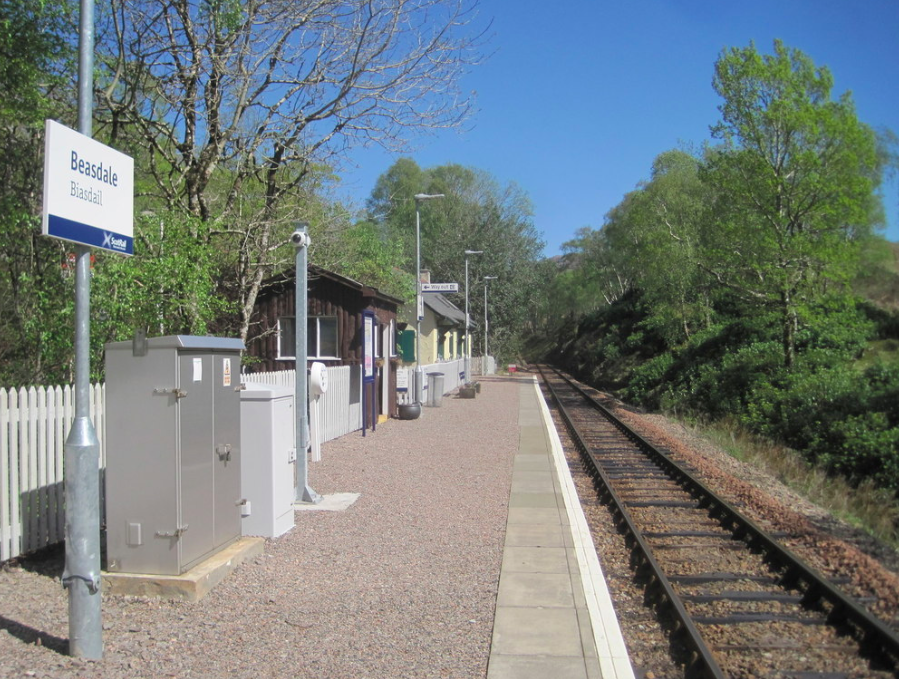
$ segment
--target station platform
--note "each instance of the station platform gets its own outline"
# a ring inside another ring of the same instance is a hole
[[[310,465],[310,485],[328,501],[296,511],[294,529],[270,539],[201,597],[164,597],[168,586],[117,593],[107,581],[103,601],[103,660],[88,662],[62,655],[68,632],[67,598],[54,575],[62,571],[61,550],[23,568],[0,569],[1,635],[2,676],[78,677],[82,679],[148,679],[161,676],[232,677],[236,679],[316,679],[320,677],[419,679],[626,679],[634,677],[585,519],[550,415],[532,374],[485,376],[475,400],[448,394],[441,407],[425,408],[417,420],[391,420],[364,434],[358,431],[323,444],[322,459]]]
[[[533,679],[549,677],[556,679],[632,679],[634,675],[601,569],[557,433],[536,381],[529,380],[521,382],[519,397],[519,446],[514,462],[507,524],[487,678],[492,679]]]

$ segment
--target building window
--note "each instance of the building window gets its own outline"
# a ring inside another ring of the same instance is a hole
[[[396,330],[395,319],[390,319],[389,329],[388,344],[389,350],[389,357],[393,358],[397,357],[397,345]]]
[[[336,317],[307,317],[307,359],[339,359],[338,348],[338,329]],[[285,360],[295,360],[295,346],[296,342],[295,327],[295,317],[288,316],[278,318],[278,359]]]
[[[308,343],[308,355],[310,359],[339,359],[338,342],[338,326],[336,317],[309,317],[307,321]]]

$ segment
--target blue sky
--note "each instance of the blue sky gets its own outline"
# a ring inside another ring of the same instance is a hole
[[[899,134],[899,0],[754,0],[744,3],[704,0],[482,0],[480,20],[493,19],[492,56],[465,79],[463,89],[477,91],[478,112],[466,133],[447,132],[414,140],[415,149],[406,154],[424,167],[454,162],[486,170],[502,183],[515,182],[528,193],[534,205],[534,224],[546,242],[545,254],[552,257],[582,226],[601,227],[604,215],[649,174],[652,161],[659,153],[686,143],[698,145],[709,138],[709,126],[717,122],[719,100],[711,86],[714,63],[724,47],[755,45],[760,51],[770,53],[775,37],[807,53],[818,66],[826,65],[834,75],[834,95],[851,90],[860,120],[875,128],[886,127]],[[376,149],[354,153],[353,164],[342,170],[343,195],[361,205],[377,179],[397,158]],[[899,184],[894,180],[883,189],[888,216],[887,238],[899,242]]]

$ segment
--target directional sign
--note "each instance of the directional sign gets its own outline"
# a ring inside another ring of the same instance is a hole
[[[46,120],[46,127],[42,233],[46,235],[127,255],[133,254],[133,207],[134,187],[132,158],[54,121]]]
[[[436,293],[451,292],[455,293],[459,291],[459,283],[422,283],[421,286],[422,292],[438,292]]]

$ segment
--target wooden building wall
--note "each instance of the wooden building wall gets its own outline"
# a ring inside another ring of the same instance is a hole
[[[380,325],[396,321],[397,309],[396,305],[330,278],[310,272],[307,295],[308,315],[337,317],[339,360],[322,360],[327,366],[360,365],[362,360],[362,310],[373,310]],[[247,341],[247,356],[257,359],[248,365],[248,370],[252,372],[291,370],[295,369],[295,360],[278,360],[277,321],[282,316],[294,317],[295,311],[295,289],[292,282],[270,288],[258,297]],[[396,373],[392,369],[389,393],[394,395],[389,406],[390,415],[396,415]],[[390,348],[384,347],[385,360],[389,360]]]

